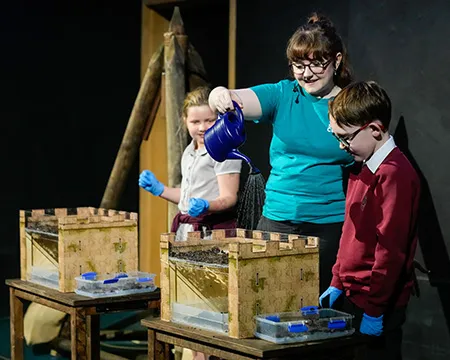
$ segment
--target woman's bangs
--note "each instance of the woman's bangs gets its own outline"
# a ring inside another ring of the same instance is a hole
[[[321,61],[330,58],[330,53],[327,42],[322,41],[315,36],[310,36],[313,34],[304,34],[304,36],[301,36],[296,43],[292,45],[290,53],[291,55],[291,61],[302,60],[311,60],[310,56],[312,53],[312,59]]]

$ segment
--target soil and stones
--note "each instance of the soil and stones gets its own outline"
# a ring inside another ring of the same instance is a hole
[[[222,250],[218,247],[212,247],[211,249],[205,250],[201,250],[184,252],[180,251],[173,247],[170,251],[169,256],[173,258],[181,259],[190,261],[197,262],[212,264],[224,265],[228,265],[228,253]]]

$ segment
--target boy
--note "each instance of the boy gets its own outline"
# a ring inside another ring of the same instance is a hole
[[[402,325],[405,320],[405,314],[412,287],[413,260],[417,243],[417,221],[420,187],[419,179],[413,167],[404,155],[396,146],[393,138],[389,135],[388,128],[391,117],[391,102],[385,91],[376,82],[358,82],[345,87],[329,105],[330,126],[342,149],[350,153],[361,166],[350,175],[347,192],[345,217],[338,255],[332,270],[333,276],[330,286],[320,297],[320,305],[328,295],[330,308],[343,292],[342,310],[355,315],[354,322],[355,326],[361,333],[375,337],[368,344],[367,359],[401,359]]]

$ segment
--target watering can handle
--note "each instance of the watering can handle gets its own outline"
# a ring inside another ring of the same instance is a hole
[[[234,106],[234,108],[236,112],[238,119],[241,124],[243,124],[244,120],[244,116],[242,111],[238,103],[233,100],[232,102]]]

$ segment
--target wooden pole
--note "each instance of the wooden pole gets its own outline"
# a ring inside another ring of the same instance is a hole
[[[192,44],[189,43],[187,55],[187,72],[189,76],[189,90],[191,91],[201,86],[210,86],[207,80],[207,75],[202,59],[200,55],[197,51]]]
[[[181,119],[182,107],[186,91],[186,80],[185,75],[188,38],[185,34],[183,21],[178,7],[175,7],[169,26],[169,30],[164,35],[164,62],[165,74],[166,116],[168,167],[168,187],[179,187],[181,184],[181,158],[184,150],[187,145],[187,132]],[[168,211],[168,218],[169,226],[178,210],[177,204],[169,204]]]
[[[236,42],[237,20],[237,0],[229,0],[229,45],[228,76],[228,88],[233,90],[236,86]]]
[[[119,201],[120,197],[123,192],[129,172],[139,150],[145,125],[150,114],[150,112],[160,86],[161,76],[163,69],[163,47],[161,46],[153,55],[150,61],[132,110],[124,136],[109,179],[100,207],[110,209],[117,209],[119,205]]]

